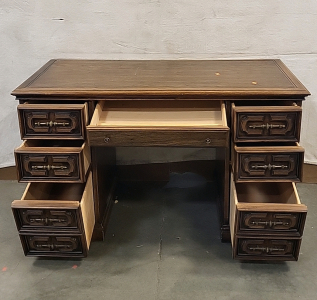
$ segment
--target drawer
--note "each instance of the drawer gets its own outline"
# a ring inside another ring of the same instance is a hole
[[[231,183],[230,204],[230,217],[232,234],[250,234],[280,235],[301,236],[303,232],[307,211],[307,206],[301,203],[296,188],[295,184],[291,182],[272,182],[234,183],[232,179]]]
[[[149,101],[145,100],[125,101],[100,101],[97,105],[91,122],[87,129],[89,144],[93,146],[177,146],[200,147],[224,147],[228,146],[229,140],[229,130],[226,119],[225,105],[220,101],[209,101],[171,100]]]
[[[300,138],[300,132],[302,109],[301,107],[296,105],[290,106],[237,106],[232,103],[233,131],[233,142],[252,142],[269,141],[288,142],[286,141],[298,142]]]
[[[58,257],[79,258],[86,257],[88,249],[84,235],[76,234],[60,234],[62,235],[46,233],[48,234],[35,234],[30,233],[26,234],[20,234],[20,238],[23,248],[24,252],[26,256],[47,257]]]
[[[242,260],[254,260],[277,261],[297,261],[298,259],[301,242],[301,238],[267,238],[260,236],[258,237],[235,237],[235,242],[233,243],[237,246],[234,249],[234,258]]]
[[[29,183],[21,199],[13,201],[11,206],[15,219],[18,230],[21,236],[46,236],[57,235],[55,236],[75,235],[77,240],[81,236],[80,246],[86,251],[89,247],[95,222],[94,205],[92,187],[92,176],[90,173],[86,184],[82,183],[67,184],[65,183]],[[23,238],[24,243],[30,243],[30,240]]]
[[[234,177],[236,182],[255,181],[289,181],[300,182],[302,178],[302,171],[304,159],[304,149],[296,143],[291,143],[287,146],[277,146],[274,144],[269,146],[263,143],[259,144],[248,144],[250,145],[243,144],[243,146],[234,146],[233,160]]]
[[[66,138],[71,139],[85,139],[85,126],[88,120],[87,113],[87,104],[30,104],[26,103],[18,105],[18,113],[20,125],[21,139],[62,139]]]
[[[23,142],[21,146],[15,149],[15,156],[18,175],[18,181],[23,182],[84,182],[90,165],[90,149],[88,145],[82,141],[69,141],[35,140],[28,140]]]

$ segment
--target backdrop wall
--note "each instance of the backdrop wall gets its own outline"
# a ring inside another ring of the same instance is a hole
[[[317,164],[317,30],[317,7],[316,0],[308,0],[304,1],[268,0],[251,1],[247,0],[204,0],[200,1],[186,0],[93,0],[53,0],[49,1],[27,0],[1,0],[0,11],[0,97],[1,104],[0,115],[0,167],[14,165],[13,149],[20,144],[16,107],[17,103],[9,93],[51,58],[127,59],[199,59],[280,58],[303,83],[312,94],[304,104],[301,143],[306,149],[305,162]],[[193,157],[186,152],[185,156]]]

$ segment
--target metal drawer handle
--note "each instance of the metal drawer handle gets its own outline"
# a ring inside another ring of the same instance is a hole
[[[210,138],[206,138],[205,142],[206,140],[206,144],[210,144],[211,143],[211,139]]]
[[[276,221],[275,222],[269,221],[252,221],[251,224],[254,225],[267,225],[265,226],[269,225],[269,227],[272,227],[278,225],[288,226],[289,224],[288,222]]]
[[[278,129],[286,128],[286,125],[276,125],[270,124],[266,123],[268,124],[256,125],[249,125],[249,128],[255,129],[259,128],[263,129],[267,129],[280,128]]]
[[[109,143],[110,142],[110,138],[109,137],[105,137],[107,138],[104,138],[104,141],[105,143]]]
[[[68,126],[71,124],[68,122],[55,122],[52,121],[48,122],[35,122],[35,125],[40,126],[46,126],[50,127],[57,126],[61,126],[66,127],[64,126]]]
[[[273,165],[270,164],[266,165],[255,165],[251,166],[251,169],[256,169],[254,170],[261,169],[266,169],[264,170],[268,169],[271,170],[271,169],[275,170],[273,169],[286,169],[289,167],[286,165]]]
[[[67,169],[67,166],[64,166],[60,165],[62,166],[46,165],[35,165],[37,166],[32,166],[32,170],[49,170],[47,171],[52,170],[63,170]]]
[[[56,219],[52,218],[30,218],[30,223],[38,222],[42,222],[46,224],[46,225],[50,222],[56,222],[60,223],[68,221],[67,220],[60,218],[62,219],[54,218]]]
[[[49,248],[50,250],[54,250],[60,248],[66,248],[70,249],[72,246],[73,245],[57,244],[36,244],[36,247],[39,248]]]
[[[251,247],[253,248],[249,248],[249,250],[254,251],[260,251],[268,253],[275,251],[279,251],[281,252],[283,251],[284,253],[285,249],[283,248],[279,248],[275,247],[269,248],[271,247]]]

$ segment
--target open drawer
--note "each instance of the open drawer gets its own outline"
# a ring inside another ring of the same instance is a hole
[[[15,149],[15,155],[18,174],[18,180],[21,182],[34,182],[38,181],[45,182],[84,182],[90,165],[90,150],[87,144],[82,141],[72,141],[66,140],[62,141],[42,140],[27,140],[22,143],[21,146]]]
[[[228,146],[229,138],[229,129],[227,125],[225,109],[224,103],[220,101],[196,100],[162,100],[158,101],[142,100],[118,100],[114,101],[100,101],[97,105],[92,119],[90,124],[87,128],[88,139],[91,146],[177,146],[200,147],[224,147]]]
[[[289,181],[296,182],[300,182],[302,178],[302,171],[304,159],[304,149],[297,143],[287,143],[282,146],[275,143],[248,143],[241,146],[233,145],[233,166],[235,182],[260,181],[279,181],[284,182]]]
[[[231,238],[234,258],[244,259],[279,260],[297,260],[298,256],[301,237],[303,233],[307,211],[307,207],[301,203],[294,183],[290,182],[270,182],[236,183],[231,179],[230,210],[230,222]],[[280,244],[280,246],[276,246],[276,242]]]
[[[250,104],[242,105],[235,103],[232,104],[232,114],[233,142],[252,142],[271,141],[286,142],[290,141],[294,142],[298,142],[300,138],[300,130],[301,124],[302,108],[292,101],[280,101],[280,104],[276,101],[271,104],[269,102],[264,105],[264,101],[259,101],[256,103],[250,100]]]
[[[73,250],[75,256],[86,256],[90,245],[95,222],[94,205],[92,187],[92,177],[90,173],[86,184],[82,183],[67,184],[61,183],[29,183],[21,199],[13,201],[11,205],[24,250],[25,255],[40,256],[63,256],[67,251],[66,256],[71,256]],[[62,239],[56,239],[56,237],[65,237],[65,243],[63,247]]]

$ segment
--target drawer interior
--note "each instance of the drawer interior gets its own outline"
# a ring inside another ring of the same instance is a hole
[[[237,201],[243,203],[270,203],[293,204],[300,204],[300,200],[296,191],[292,183],[286,182],[253,182],[249,183],[235,183],[237,196]]]
[[[49,148],[54,147],[73,148],[80,148],[83,146],[84,142],[80,140],[25,140],[19,148],[19,150],[25,150],[31,148]]]
[[[62,200],[71,201],[81,201],[85,187],[85,183],[75,183],[71,184],[63,183],[48,183],[32,182],[34,183],[29,183],[21,199],[22,200],[55,200],[64,201]]]
[[[183,101],[177,100],[167,100],[153,101],[141,100],[127,101],[124,100],[120,101],[100,101],[97,105],[90,126],[99,126],[113,128],[124,128],[165,127],[173,127],[206,128],[227,126],[224,103],[220,101],[197,100],[193,101],[187,100]]]

